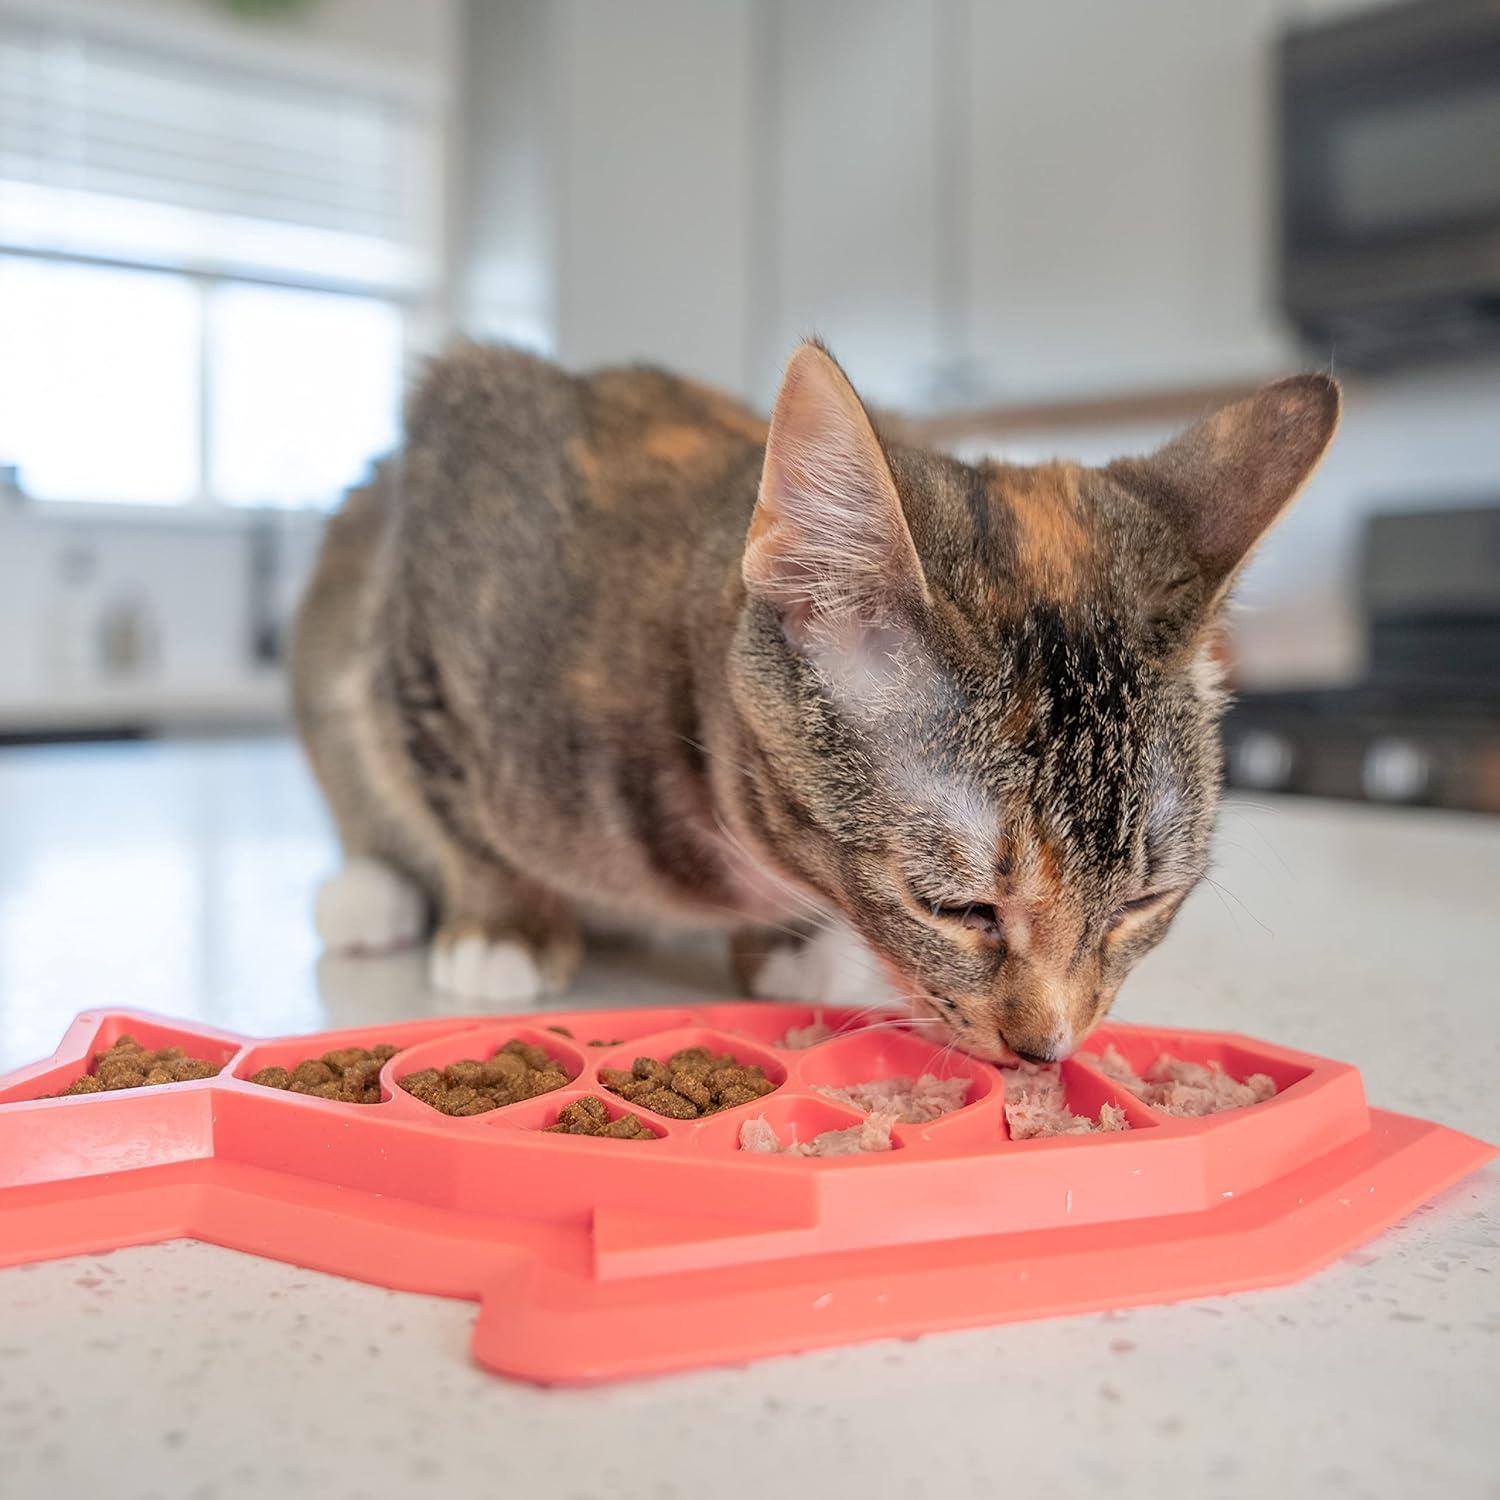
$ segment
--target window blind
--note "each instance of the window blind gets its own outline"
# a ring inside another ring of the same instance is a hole
[[[432,274],[434,128],[418,104],[340,85],[327,88],[91,35],[73,25],[0,16],[0,246],[186,269],[416,295],[424,290]]]

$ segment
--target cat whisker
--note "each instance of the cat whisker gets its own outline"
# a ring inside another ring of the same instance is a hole
[[[1204,878],[1215,890],[1220,891],[1231,899],[1267,934],[1271,934],[1274,930],[1255,914],[1243,900],[1234,892],[1214,879],[1211,875],[1205,872]]]
[[[728,766],[747,778],[753,778],[754,773],[752,768],[713,750],[702,742],[688,735],[677,732],[675,738],[697,750],[707,758]]]

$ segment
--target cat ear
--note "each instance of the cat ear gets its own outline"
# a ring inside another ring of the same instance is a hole
[[[926,596],[925,582],[887,459],[863,405],[841,368],[819,344],[803,343],[789,361],[774,408],[757,502],[749,530],[742,568],[746,590],[777,608],[790,636],[799,640],[820,623],[842,628],[861,623],[889,623],[903,607],[918,605]]]
[[[1210,587],[1221,592],[1260,539],[1293,500],[1322,457],[1338,425],[1342,397],[1337,382],[1324,375],[1304,375],[1281,380],[1209,416],[1147,458],[1118,461],[1107,470],[1170,518]]]

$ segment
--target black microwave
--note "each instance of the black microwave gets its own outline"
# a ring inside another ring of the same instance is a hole
[[[1414,0],[1285,34],[1279,45],[1282,304],[1315,353],[1347,365],[1377,366],[1432,351],[1500,346],[1500,0]]]

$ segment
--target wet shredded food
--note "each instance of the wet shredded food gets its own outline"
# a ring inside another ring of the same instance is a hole
[[[1129,1128],[1124,1112],[1117,1104],[1105,1103],[1096,1118],[1074,1112],[1069,1105],[1058,1064],[1032,1064],[1020,1062],[1001,1069],[1005,1087],[1004,1106],[1011,1139],[1024,1140],[1125,1130]]]
[[[1218,1063],[1196,1064],[1162,1053],[1147,1068],[1143,1077],[1135,1073],[1121,1053],[1112,1045],[1095,1059],[1103,1072],[1149,1106],[1173,1117],[1195,1118],[1264,1102],[1277,1094],[1277,1084],[1266,1074],[1255,1072],[1242,1081],[1233,1078]]]

